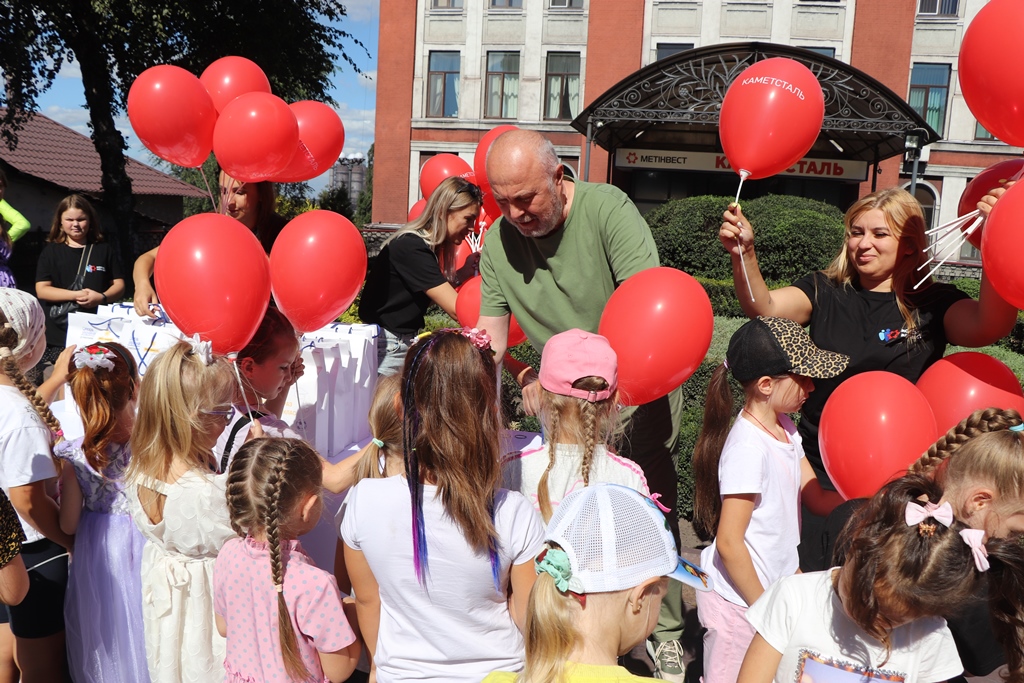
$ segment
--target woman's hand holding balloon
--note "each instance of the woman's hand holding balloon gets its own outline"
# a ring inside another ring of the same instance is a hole
[[[1016,181],[1004,181],[1000,187],[994,188],[981,198],[977,205],[977,208],[983,216],[987,217],[998,200],[1008,189],[1014,185]]]
[[[726,250],[730,255],[738,257],[742,254],[750,254],[753,250],[754,235],[749,220],[745,217],[739,204],[732,203],[723,215],[723,223],[720,230],[720,240]]]

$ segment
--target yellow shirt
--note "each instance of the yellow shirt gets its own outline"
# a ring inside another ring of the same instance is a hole
[[[653,679],[636,676],[632,674],[625,668],[618,666],[594,665],[582,664],[569,662],[566,667],[564,683],[629,683],[649,681]],[[517,683],[519,673],[500,671],[489,674],[482,683]]]

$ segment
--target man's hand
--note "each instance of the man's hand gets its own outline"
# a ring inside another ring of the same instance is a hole
[[[537,376],[532,369],[524,375],[522,390],[523,410],[526,415],[534,416],[539,414],[541,402],[541,395],[542,389]]]

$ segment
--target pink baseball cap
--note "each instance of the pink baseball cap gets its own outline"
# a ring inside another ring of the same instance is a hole
[[[579,398],[592,402],[605,400],[615,393],[617,385],[617,357],[606,337],[579,329],[572,329],[552,336],[544,346],[539,377],[541,386],[552,393]],[[600,391],[589,391],[571,386],[578,380],[590,376],[600,377],[608,383],[608,388]]]

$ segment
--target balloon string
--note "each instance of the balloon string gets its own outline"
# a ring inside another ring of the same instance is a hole
[[[246,411],[246,415],[251,415],[252,410],[248,402],[247,394],[238,367],[236,353],[232,353],[227,356],[232,365],[237,382],[241,392],[243,405],[245,406]]]
[[[210,198],[212,210],[216,212],[218,209],[217,203],[215,199],[211,188],[207,178],[205,174],[205,170],[200,166],[200,173],[206,187],[209,198]]]
[[[738,234],[736,240],[741,262],[741,267],[743,272],[751,302],[755,302],[755,299],[746,266],[743,249]],[[739,170],[740,180],[734,203],[738,207],[739,205],[739,199],[744,181],[749,176],[749,172],[745,170]],[[739,225],[742,231],[742,222]]]

